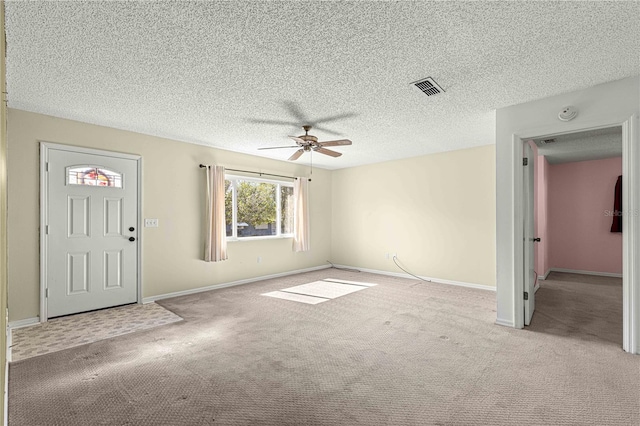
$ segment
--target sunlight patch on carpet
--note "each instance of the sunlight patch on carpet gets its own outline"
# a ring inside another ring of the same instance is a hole
[[[261,295],[310,304],[316,304],[320,303],[375,286],[376,284],[333,279],[329,278],[321,281],[317,281],[263,294]]]

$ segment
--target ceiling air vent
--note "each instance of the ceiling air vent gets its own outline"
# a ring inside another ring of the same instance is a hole
[[[444,90],[430,77],[411,83],[411,85],[415,87],[428,96],[432,96],[444,92]]]

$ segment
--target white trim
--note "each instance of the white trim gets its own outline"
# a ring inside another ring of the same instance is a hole
[[[513,316],[512,320],[515,328],[524,328],[524,300],[523,296],[525,289],[524,276],[526,272],[524,269],[524,247],[522,242],[524,241],[524,179],[522,170],[524,153],[524,146],[525,140],[530,138],[522,137],[516,134],[512,134],[512,142],[517,147],[513,149],[512,168],[512,174],[514,177],[514,184],[512,188],[512,198],[514,202],[513,208],[514,214],[513,228],[512,230],[514,238],[513,242],[514,288],[513,298],[514,306]]]
[[[143,245],[141,241],[143,237],[144,228],[143,225],[143,201],[144,197],[143,190],[143,161],[142,156],[138,156],[137,163],[138,184],[137,191],[137,207],[138,211],[136,228],[138,232],[136,233],[137,239],[136,243],[137,245],[137,278],[138,282],[137,289],[137,303],[142,305],[143,294],[142,290],[143,278]]]
[[[538,276],[538,280],[546,280],[548,276],[552,271],[551,269],[548,269],[545,273],[544,275]]]
[[[623,350],[635,354],[640,353],[640,338],[639,334],[640,310],[640,227],[639,220],[640,208],[640,199],[638,195],[640,188],[640,174],[637,169],[640,164],[640,152],[638,145],[640,138],[638,127],[638,115],[634,114],[622,123],[622,210],[627,213],[623,222]]]
[[[619,273],[599,272],[595,271],[577,270],[562,268],[550,268],[548,272],[547,271],[547,276],[552,272],[572,273],[577,274],[596,276],[611,277],[622,278],[623,274]]]
[[[12,358],[12,329],[11,329],[7,327],[6,344],[6,363],[7,365],[11,362]],[[7,390],[6,388],[5,391]]]
[[[514,325],[512,321],[509,321],[497,318],[495,322],[496,325],[504,326],[507,327],[514,328]]]
[[[142,156],[138,155],[70,145],[39,141],[40,147],[40,257],[40,303],[39,322],[47,322],[48,316],[46,298],[47,260],[47,252],[46,227],[48,223],[47,211],[48,201],[48,178],[49,174],[45,172],[49,158],[49,150],[56,150],[97,155],[137,161],[136,165],[138,181],[137,192],[137,217],[136,221],[138,230],[136,242],[138,255],[137,260],[137,303],[142,303],[142,247],[141,243],[142,229],[142,201],[143,197],[142,190]]]
[[[22,328],[38,324],[40,323],[40,321],[38,317],[31,317],[33,318],[28,318],[20,320],[14,321],[8,323],[8,329],[11,330]]]
[[[251,278],[224,283],[216,284],[198,288],[169,293],[143,298],[142,303],[146,304],[154,302],[158,300],[194,294],[229,287],[251,283],[259,281],[281,277],[330,268],[330,265],[322,265],[319,266],[285,272]]]
[[[48,267],[47,260],[47,239],[45,230],[48,222],[47,208],[48,204],[48,192],[46,189],[48,186],[48,173],[45,172],[48,161],[48,147],[44,142],[40,142],[40,185],[39,189],[40,193],[40,228],[39,232],[40,242],[40,281],[39,279],[40,301],[39,317],[44,323],[48,317],[46,298],[46,293],[47,271]]]
[[[420,276],[418,275],[419,278],[437,283],[484,290],[489,291],[496,291],[496,287],[479,284],[464,282],[430,277]],[[377,274],[411,279],[416,277],[406,273],[401,273],[378,270],[345,265],[335,264],[336,268],[356,269],[365,272]]]

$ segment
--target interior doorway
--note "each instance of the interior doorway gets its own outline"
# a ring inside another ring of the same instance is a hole
[[[622,126],[613,126],[604,128],[541,136],[524,141],[523,152],[534,151],[529,156],[529,167],[524,168],[523,183],[524,207],[526,211],[524,229],[525,278],[524,325],[530,326],[534,307],[538,307],[543,317],[533,327],[538,331],[580,336],[580,332],[622,345],[623,312],[622,293],[623,260],[621,191],[622,165]],[[535,291],[543,289],[539,298]],[[545,321],[550,317],[554,318],[553,322]]]

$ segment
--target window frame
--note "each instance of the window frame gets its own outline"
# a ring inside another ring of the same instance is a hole
[[[250,241],[270,239],[293,238],[294,236],[293,232],[289,233],[281,233],[282,214],[281,205],[281,187],[289,187],[293,189],[294,185],[293,182],[265,178],[249,177],[241,175],[225,173],[225,181],[230,181],[230,187],[232,194],[232,210],[231,235],[226,236],[227,242],[240,241]],[[237,232],[237,185],[238,181],[247,181],[251,182],[272,184],[276,185],[276,194],[275,198],[276,208],[276,235],[270,235],[238,237]]]

